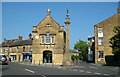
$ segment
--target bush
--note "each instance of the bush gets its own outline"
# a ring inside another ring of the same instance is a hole
[[[73,61],[76,60],[80,59],[79,58],[79,55],[72,55],[71,58]]]
[[[114,55],[107,55],[106,57],[105,55],[105,60],[107,65],[111,65],[114,66],[118,65],[118,62],[116,60]]]

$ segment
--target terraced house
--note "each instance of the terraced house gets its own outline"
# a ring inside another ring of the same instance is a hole
[[[1,45],[0,51],[1,49],[1,54],[3,54],[7,55],[7,58],[10,59],[12,59],[10,60],[14,62],[21,61],[26,61],[24,60],[31,61],[32,59],[32,40],[31,35],[30,33],[27,40],[22,40],[22,36],[18,36],[18,39],[8,40],[4,39],[4,41]]]

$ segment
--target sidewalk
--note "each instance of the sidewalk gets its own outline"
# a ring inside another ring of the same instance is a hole
[[[33,64],[30,62],[17,62],[20,64],[27,65],[36,66],[49,67],[64,67],[59,65],[46,64]]]

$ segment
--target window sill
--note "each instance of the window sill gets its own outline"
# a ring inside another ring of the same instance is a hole
[[[105,59],[103,58],[98,58],[101,59]]]
[[[48,44],[44,43],[40,43],[40,45],[55,45],[55,43],[50,43]]]
[[[97,45],[100,46],[104,46],[102,45]]]

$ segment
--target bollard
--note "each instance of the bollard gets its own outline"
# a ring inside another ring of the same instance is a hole
[[[40,59],[39,61],[39,66],[40,64]]]
[[[34,66],[35,64],[35,59],[34,61]]]

